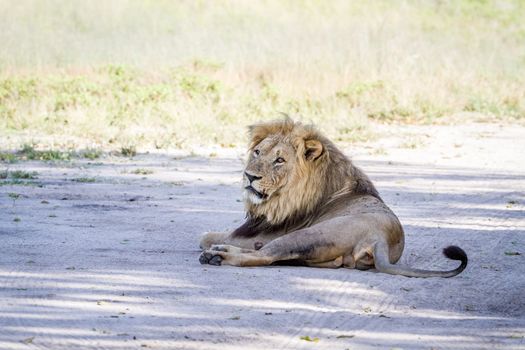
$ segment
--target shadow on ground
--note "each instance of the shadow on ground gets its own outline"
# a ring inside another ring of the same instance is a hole
[[[523,346],[525,334],[523,256],[525,252],[524,173],[487,172],[481,169],[443,167],[373,161],[357,162],[375,182],[383,197],[404,223],[407,236],[405,252],[401,263],[438,270],[455,266],[440,255],[441,248],[450,244],[461,245],[469,253],[470,263],[466,271],[453,279],[416,279],[343,269],[333,270],[296,267],[242,268],[199,266],[197,244],[199,235],[206,230],[230,229],[244,220],[238,180],[242,165],[238,159],[171,158],[167,156],[139,156],[132,160],[107,158],[99,162],[75,161],[64,163],[24,162],[10,165],[10,169],[37,171],[39,176],[32,183],[0,186],[1,238],[0,273],[0,348],[99,349],[151,348],[156,349],[293,349],[314,347],[326,349],[425,348],[470,349],[516,349]],[[149,169],[151,173],[143,175],[135,169]]]

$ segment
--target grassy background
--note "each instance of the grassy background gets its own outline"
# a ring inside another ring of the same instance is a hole
[[[36,147],[73,148],[112,148],[129,147],[164,149],[216,144],[228,147],[245,142],[244,126],[257,120],[278,118],[278,111],[300,116],[303,120],[319,123],[330,136],[340,141],[364,140],[373,136],[373,123],[445,123],[477,120],[524,121],[525,114],[525,2],[519,0],[479,1],[343,1],[271,0],[265,1],[61,0],[0,0],[0,134],[11,140],[11,145],[34,142]]]

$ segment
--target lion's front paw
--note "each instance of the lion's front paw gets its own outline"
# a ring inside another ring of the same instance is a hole
[[[209,250],[223,252],[235,254],[239,254],[243,253],[252,252],[252,250],[247,249],[243,249],[235,246],[224,244],[215,244],[217,245],[212,245]]]
[[[210,250],[217,251],[227,252],[229,251],[229,247],[228,245],[224,245],[221,244],[217,245],[212,245],[210,248]]]
[[[199,257],[199,262],[202,264],[208,264],[218,266],[220,266],[222,262],[223,258],[219,255],[211,251],[203,251]]]

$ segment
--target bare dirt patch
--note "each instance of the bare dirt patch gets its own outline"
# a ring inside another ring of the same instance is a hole
[[[525,277],[523,270],[525,255],[525,165],[523,156],[525,133],[524,127],[477,124],[462,126],[417,126],[383,129],[385,135],[378,142],[348,147],[346,152],[372,177],[384,199],[402,219],[407,235],[402,263],[424,268],[447,269],[453,265],[441,256],[440,249],[449,244],[461,245],[469,254],[470,264],[462,274],[452,279],[416,279],[343,269],[335,270],[295,267],[242,268],[202,266],[198,261],[198,235],[207,230],[232,229],[244,219],[239,186],[242,151],[216,154],[213,158],[140,155],[133,158],[109,157],[96,161],[76,160],[61,162],[26,161],[2,166],[10,171],[37,172],[38,177],[0,186],[0,348],[25,349],[31,346],[53,349],[118,349],[141,348],[164,349],[302,349],[374,349],[378,348],[517,349],[525,345]]]

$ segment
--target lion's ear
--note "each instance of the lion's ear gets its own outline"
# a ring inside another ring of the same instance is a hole
[[[314,160],[320,157],[323,152],[323,145],[320,141],[313,139],[315,140],[306,140],[305,143],[305,156],[306,160]]]

